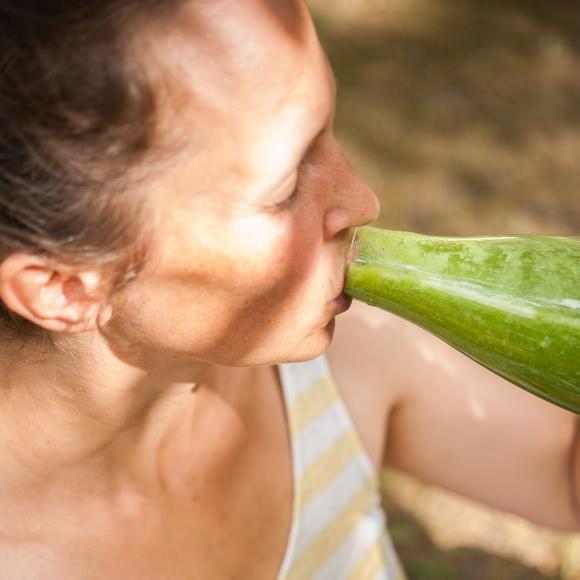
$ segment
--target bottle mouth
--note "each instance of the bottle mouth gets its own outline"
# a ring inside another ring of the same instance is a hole
[[[354,228],[352,237],[347,256],[347,261],[346,263],[347,267],[347,271],[354,262],[357,261],[360,251],[359,227]]]

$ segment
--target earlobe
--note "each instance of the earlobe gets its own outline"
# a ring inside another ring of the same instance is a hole
[[[95,328],[100,302],[99,298],[100,276],[95,272],[81,272],[73,273],[38,256],[20,253],[11,255],[0,264],[0,298],[6,306],[16,314],[49,331],[73,333],[82,332]]]

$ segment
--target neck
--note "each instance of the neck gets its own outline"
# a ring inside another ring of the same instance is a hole
[[[201,393],[192,394],[193,387],[203,384],[211,391],[211,384],[204,379],[204,375],[212,375],[208,365],[189,360],[165,359],[159,355],[145,368],[127,362],[118,357],[100,336],[87,335],[44,357],[39,357],[33,362],[17,357],[10,357],[14,362],[2,364],[0,386],[0,470],[3,482],[20,486],[25,479],[30,482],[63,481],[94,485],[103,478],[135,480],[140,487],[161,485],[159,470],[159,458],[162,450],[166,453],[179,430],[194,428],[200,402],[210,400]]]

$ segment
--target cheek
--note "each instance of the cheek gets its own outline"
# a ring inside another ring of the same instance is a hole
[[[245,349],[289,342],[309,328],[325,293],[325,278],[321,260],[322,236],[312,224],[296,224],[290,213],[285,216],[244,218],[222,224],[220,228],[212,228],[208,222],[180,233],[174,228],[170,238],[164,238],[163,249],[130,294],[130,302],[124,310],[123,318],[131,320],[139,334],[134,339],[164,350],[185,352],[206,360],[222,361],[245,360]],[[317,305],[310,309],[307,304]]]
[[[284,294],[304,286],[316,270],[320,249],[319,242],[320,236],[314,227],[304,227],[288,214],[276,218],[258,217],[238,220],[229,230],[226,242],[229,248],[227,255],[235,278],[239,280],[242,286],[251,292],[260,292],[274,296]]]

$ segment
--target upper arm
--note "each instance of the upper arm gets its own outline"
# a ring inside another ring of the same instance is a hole
[[[395,328],[400,320],[393,316],[355,301],[349,312],[337,318],[337,326],[333,342],[327,354],[336,384],[347,407],[369,456],[378,470],[382,466],[389,418],[393,406],[399,397],[398,387],[402,384],[394,365],[389,365],[388,376],[377,371],[385,361],[393,361],[400,360],[404,350]]]
[[[572,507],[571,488],[571,469],[580,469],[571,462],[572,445],[576,426],[576,416],[527,393],[492,373],[430,334],[407,322],[401,320],[397,330],[399,345],[398,360],[392,362],[387,352],[376,373],[387,383],[390,379],[389,366],[395,366],[398,384],[397,399],[391,407],[384,459],[387,464],[400,468],[421,478],[507,511],[516,513],[542,524],[564,529],[578,529],[579,523]],[[393,331],[386,325],[385,332]]]

